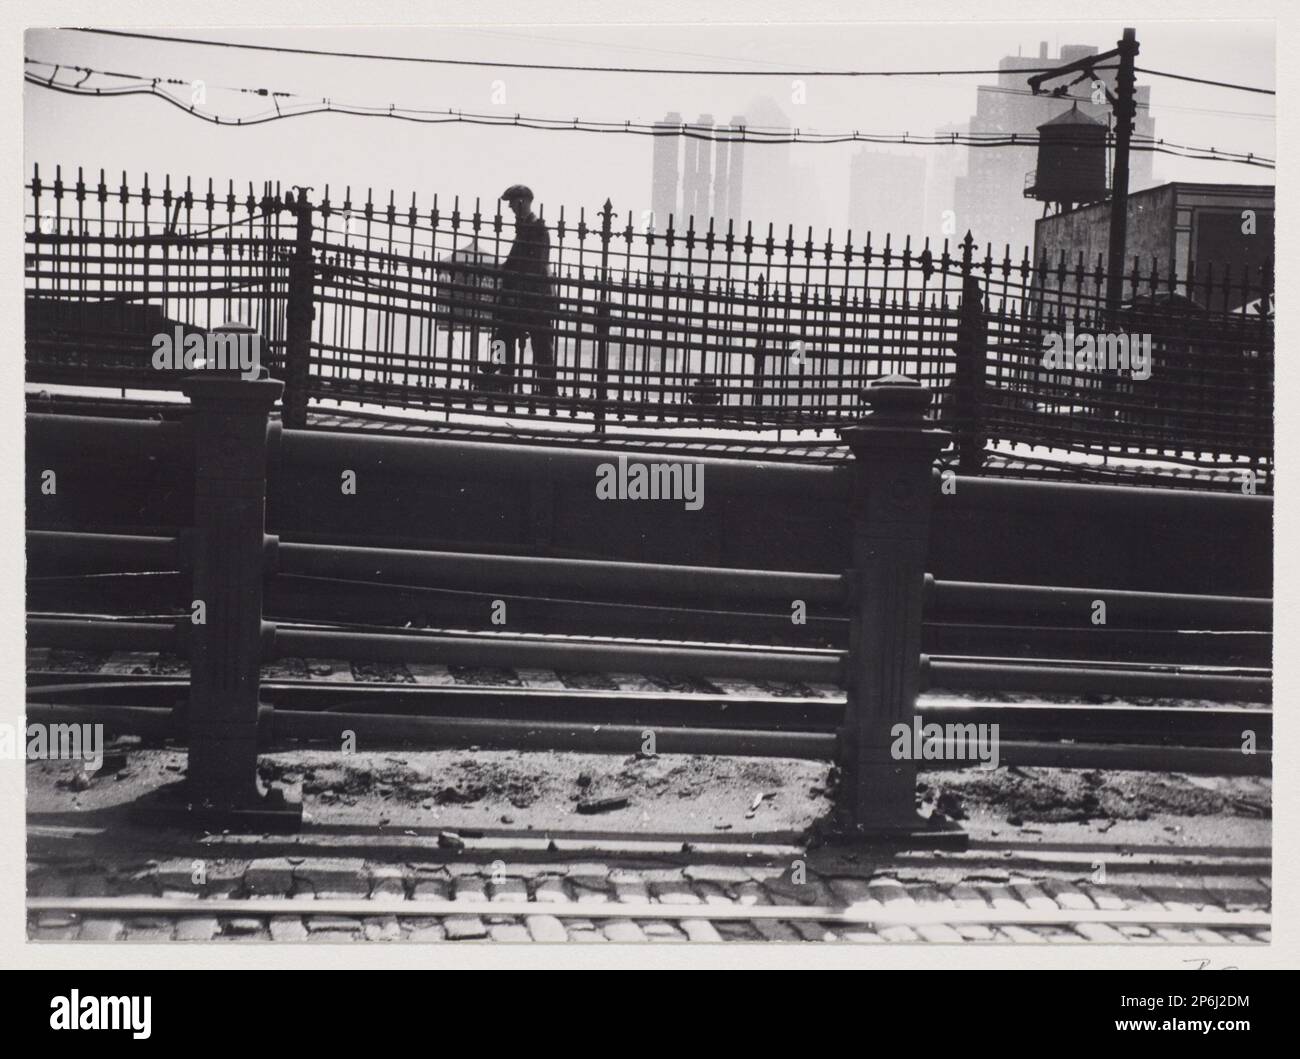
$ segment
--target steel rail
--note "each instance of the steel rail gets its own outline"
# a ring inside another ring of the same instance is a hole
[[[266,660],[289,656],[339,658],[375,662],[428,662],[474,666],[515,666],[605,671],[631,671],[665,675],[710,676],[842,683],[845,652],[810,648],[783,650],[751,645],[733,647],[548,637],[544,635],[341,631],[263,622]],[[1201,698],[1224,701],[1271,702],[1271,676],[1263,671],[1253,674],[1168,671],[1135,663],[1112,665],[1066,660],[1056,665],[1010,659],[957,659],[922,655],[923,686],[963,690],[1027,691]],[[28,639],[32,645],[90,649],[171,651],[179,647],[182,625],[102,619],[28,618]]]
[[[931,653],[928,657],[933,661],[958,664],[1025,665],[1082,670],[1099,668],[1156,674],[1165,673],[1178,676],[1185,675],[1234,676],[1267,679],[1271,672],[1270,667],[1201,663],[1138,662],[1124,661],[1035,657],[1030,659],[1014,656],[974,655],[943,653]]]
[[[294,915],[449,917],[471,912],[519,918],[548,914],[559,918],[696,919],[724,921],[802,921],[886,926],[971,925],[1067,925],[1079,923],[1186,926],[1227,929],[1268,929],[1273,922],[1269,911],[1198,909],[1193,911],[1147,910],[992,908],[962,908],[938,902],[900,906],[870,907],[865,902],[846,906],[733,904],[681,905],[643,901],[544,903],[513,900],[473,906],[462,900],[417,898],[384,900],[316,898],[288,898],[28,897],[26,907],[29,912],[58,911],[92,914],[131,915],[185,914],[241,916]]]

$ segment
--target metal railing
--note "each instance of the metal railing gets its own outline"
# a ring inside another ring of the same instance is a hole
[[[27,368],[30,381],[174,387],[176,374],[153,369],[151,336],[174,329],[207,331],[234,318],[252,326],[262,338],[263,363],[286,382],[285,423],[303,426],[309,400],[486,416],[575,421],[600,431],[610,425],[820,430],[862,415],[861,388],[872,378],[899,372],[922,381],[937,397],[930,414],[955,435],[945,460],[978,473],[990,443],[1053,450],[1061,458],[1149,461],[1250,471],[1260,492],[1271,488],[1273,365],[1272,275],[1270,266],[1234,272],[1205,266],[1185,277],[1134,261],[1121,309],[1107,312],[1102,261],[1039,261],[962,242],[832,239],[767,225],[641,228],[612,209],[546,217],[549,276],[502,308],[500,267],[513,240],[513,222],[475,206],[387,202],[306,198],[267,184],[260,194],[172,189],[86,183],[80,170],[74,183],[34,175],[28,186],[27,277]],[[1048,342],[1080,343],[1102,348],[1101,362],[1045,362]],[[1135,348],[1149,370],[1133,370]]]
[[[184,610],[172,620],[29,612],[26,632],[31,645],[92,650],[173,651],[190,662],[189,697],[173,710],[111,702],[115,696],[138,699],[126,685],[45,682],[34,689],[28,712],[45,720],[80,717],[187,738],[191,765],[175,818],[210,826],[256,821],[259,828],[296,826],[296,811],[268,803],[255,782],[257,754],[276,734],[329,740],[345,730],[374,741],[627,753],[635,749],[652,715],[660,752],[832,757],[842,768],[833,828],[844,835],[930,843],[940,838],[915,817],[915,759],[894,753],[898,723],[913,731],[918,691],[927,688],[1176,697],[1239,703],[1271,702],[1271,671],[1264,665],[1084,657],[923,652],[925,616],[959,622],[965,613],[1021,625],[1052,625],[1078,647],[1102,600],[1127,641],[1162,632],[1270,633],[1272,601],[1254,597],[936,580],[925,573],[934,485],[933,462],[945,436],[924,421],[929,395],[905,378],[877,381],[868,389],[871,416],[841,431],[852,452],[851,566],[837,574],[355,546],[325,548],[268,534],[264,505],[277,480],[302,477],[312,450],[326,460],[336,444],[326,431],[284,430],[269,419],[281,382],[205,376],[186,381],[194,412],[187,425],[194,493],[194,532],[89,539],[83,532],[37,531],[28,536],[35,566],[173,565],[191,584],[183,599],[204,602],[203,621]],[[844,705],[824,703],[795,711],[760,702],[718,720],[697,702],[618,704],[565,694],[531,700],[523,715],[519,698],[465,701],[456,714],[401,709],[299,710],[261,702],[261,663],[284,657],[590,671],[616,670],[692,679],[713,676],[837,685],[847,690]],[[263,593],[278,578],[305,575],[341,583],[362,576],[393,591],[416,586],[456,591],[469,585],[512,600],[524,592],[585,606],[608,598],[785,609],[793,596],[845,626],[833,647],[664,639],[660,621],[642,621],[634,637],[488,629],[485,609],[462,598],[456,629],[427,630],[268,619]],[[1264,774],[1271,769],[1271,711],[1143,711],[1126,705],[1111,713],[965,706],[927,711],[967,724],[976,716],[1007,722],[1015,737],[1004,748],[1005,763],[1164,768]],[[446,471],[442,442],[386,438],[372,442],[426,475]],[[1126,510],[1142,502],[1189,510],[1268,501],[1114,489],[1127,494]],[[1100,490],[1083,486],[995,483],[1072,503]],[[140,438],[112,455],[118,476],[150,456]],[[81,418],[54,417],[75,441],[103,428]],[[710,474],[734,482],[757,474],[709,459]],[[1245,753],[1240,742],[1243,722],[1263,733],[1259,753]],[[783,503],[799,505],[805,494],[786,488]],[[810,475],[808,469],[777,468],[774,474]],[[176,703],[174,684],[159,701]]]

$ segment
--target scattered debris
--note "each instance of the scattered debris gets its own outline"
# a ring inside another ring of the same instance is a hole
[[[440,831],[438,837],[438,846],[444,849],[448,849],[458,853],[464,851],[466,847],[465,843],[456,833],[448,831]]]
[[[953,820],[964,820],[967,816],[961,795],[954,791],[946,790],[941,792],[935,802],[935,811]]]
[[[588,815],[618,810],[628,806],[630,799],[626,796],[614,796],[602,798],[580,801],[576,807],[577,812]]]

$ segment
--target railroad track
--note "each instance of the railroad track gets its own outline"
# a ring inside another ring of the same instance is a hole
[[[291,658],[263,666],[260,699],[274,710],[277,721],[264,733],[270,745],[292,739],[331,739],[341,725],[368,728],[367,744],[425,742],[493,747],[496,738],[523,739],[536,748],[565,745],[620,751],[637,746],[647,725],[671,739],[675,730],[714,731],[716,746],[759,755],[832,758],[835,735],[844,717],[846,690],[826,681],[704,677],[677,678],[625,672],[566,673],[543,668],[451,666],[428,662],[354,663],[342,658]],[[1116,697],[1107,705],[1079,701],[1077,697],[953,693],[938,687],[920,695],[918,713],[924,724],[999,724],[1004,763],[1264,774],[1271,768],[1271,710],[1259,705],[1212,703],[1140,704]],[[55,662],[69,663],[69,653],[37,648],[29,653],[28,696],[33,709],[68,721],[98,718],[144,734],[174,735],[172,709],[188,695],[188,671],[184,663],[158,652],[126,651],[80,656],[80,671],[44,668]],[[1130,678],[1171,668],[1112,663],[1119,677]],[[1260,733],[1259,754],[1241,754],[1241,733],[1248,728]],[[969,659],[987,670],[995,687],[1005,659]],[[1240,670],[1204,666],[1230,680],[1244,680]],[[1064,659],[1049,666],[1064,673],[1081,663]],[[929,665],[937,673],[953,662],[944,658]],[[832,656],[831,651],[807,651],[808,656]]]
[[[788,871],[709,864],[653,868],[595,864],[513,865],[457,862],[455,873],[434,865],[366,869],[362,862],[269,859],[251,861],[225,880],[228,892],[205,896],[174,892],[117,896],[41,896],[59,876],[37,876],[28,900],[29,936],[37,940],[140,940],[233,938],[287,941],[696,941],[999,942],[1229,944],[1263,944],[1271,940],[1270,894],[1263,883],[1245,875],[1217,878],[1209,891],[1187,883],[1186,877],[1170,874],[1163,884],[1105,886],[1059,878],[1032,880],[1001,872],[1007,882],[904,882],[890,876],[824,876],[811,872],[796,884]],[[162,885],[191,870],[192,861],[158,867],[153,882]],[[1258,860],[1246,871],[1268,870]]]
[[[1271,940],[1268,854],[1234,859],[1182,850],[1129,860],[1129,870],[1149,869],[1142,885],[1089,885],[1092,854],[1060,855],[1044,879],[1042,854],[977,848],[971,861],[950,853],[942,863],[956,871],[920,873],[918,882],[869,875],[815,876],[809,887],[791,881],[788,864],[805,853],[792,844],[778,872],[736,866],[738,858],[704,842],[640,848],[634,838],[614,855],[578,841],[538,836],[526,857],[521,835],[460,838],[465,848],[435,864],[437,830],[398,840],[404,852],[378,868],[361,859],[350,869],[327,866],[321,879],[284,856],[249,862],[238,880],[219,892],[186,893],[192,857],[168,880],[166,863],[154,871],[148,892],[133,892],[134,881],[86,882],[36,873],[28,906],[29,936],[38,940],[264,939],[282,941],[777,941],[1260,944]],[[771,736],[769,752],[788,751],[791,731],[823,740],[802,757],[830,751],[846,700],[842,687],[793,681],[682,680],[630,673],[573,674],[533,668],[453,667],[398,662],[383,668],[343,659],[289,658],[264,668],[260,696],[274,711],[272,746],[303,744],[281,736],[280,721],[316,736],[375,717],[411,723],[424,739],[491,748],[495,733],[521,727],[547,735],[554,722],[537,720],[564,711],[556,743],[566,746],[596,728],[612,743],[637,741],[646,722]],[[1096,745],[1085,755],[1070,736],[1110,737],[1109,767],[1198,769],[1180,741],[1239,740],[1243,726],[1272,723],[1269,709],[1220,704],[1174,706],[1029,700],[989,702],[936,689],[921,696],[917,712],[926,720],[990,721],[1004,726],[1004,763],[1098,766]],[[82,659],[97,662],[92,673],[47,667],[69,655],[38,650],[30,659],[29,700],[50,704],[70,719],[112,701],[135,726],[176,735],[171,710],[187,693],[188,675],[174,658],[155,652],[114,652]],[[1200,761],[1204,771],[1217,772],[1242,755],[1223,752]],[[555,862],[582,856],[581,866]],[[204,855],[220,857],[221,842]]]

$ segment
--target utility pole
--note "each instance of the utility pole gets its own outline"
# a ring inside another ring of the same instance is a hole
[[[1107,310],[1111,312],[1119,309],[1122,299],[1127,226],[1127,207],[1131,135],[1136,115],[1135,90],[1135,58],[1139,50],[1134,28],[1126,28],[1118,44],[1119,66],[1116,76],[1116,90],[1113,108],[1116,120],[1115,132],[1116,142],[1112,181],[1111,211],[1108,250],[1109,254],[1106,299]]]
[[[1044,82],[1075,72],[1081,73],[1072,84],[1095,77],[1095,66],[1112,59],[1118,59],[1115,92],[1106,89],[1106,96],[1115,116],[1115,147],[1111,185],[1111,207],[1108,246],[1106,304],[1108,312],[1119,309],[1123,295],[1123,275],[1127,228],[1127,206],[1131,141],[1136,113],[1135,86],[1135,59],[1139,51],[1135,28],[1125,28],[1121,39],[1113,50],[1083,59],[1028,78],[1028,83],[1036,96]]]

